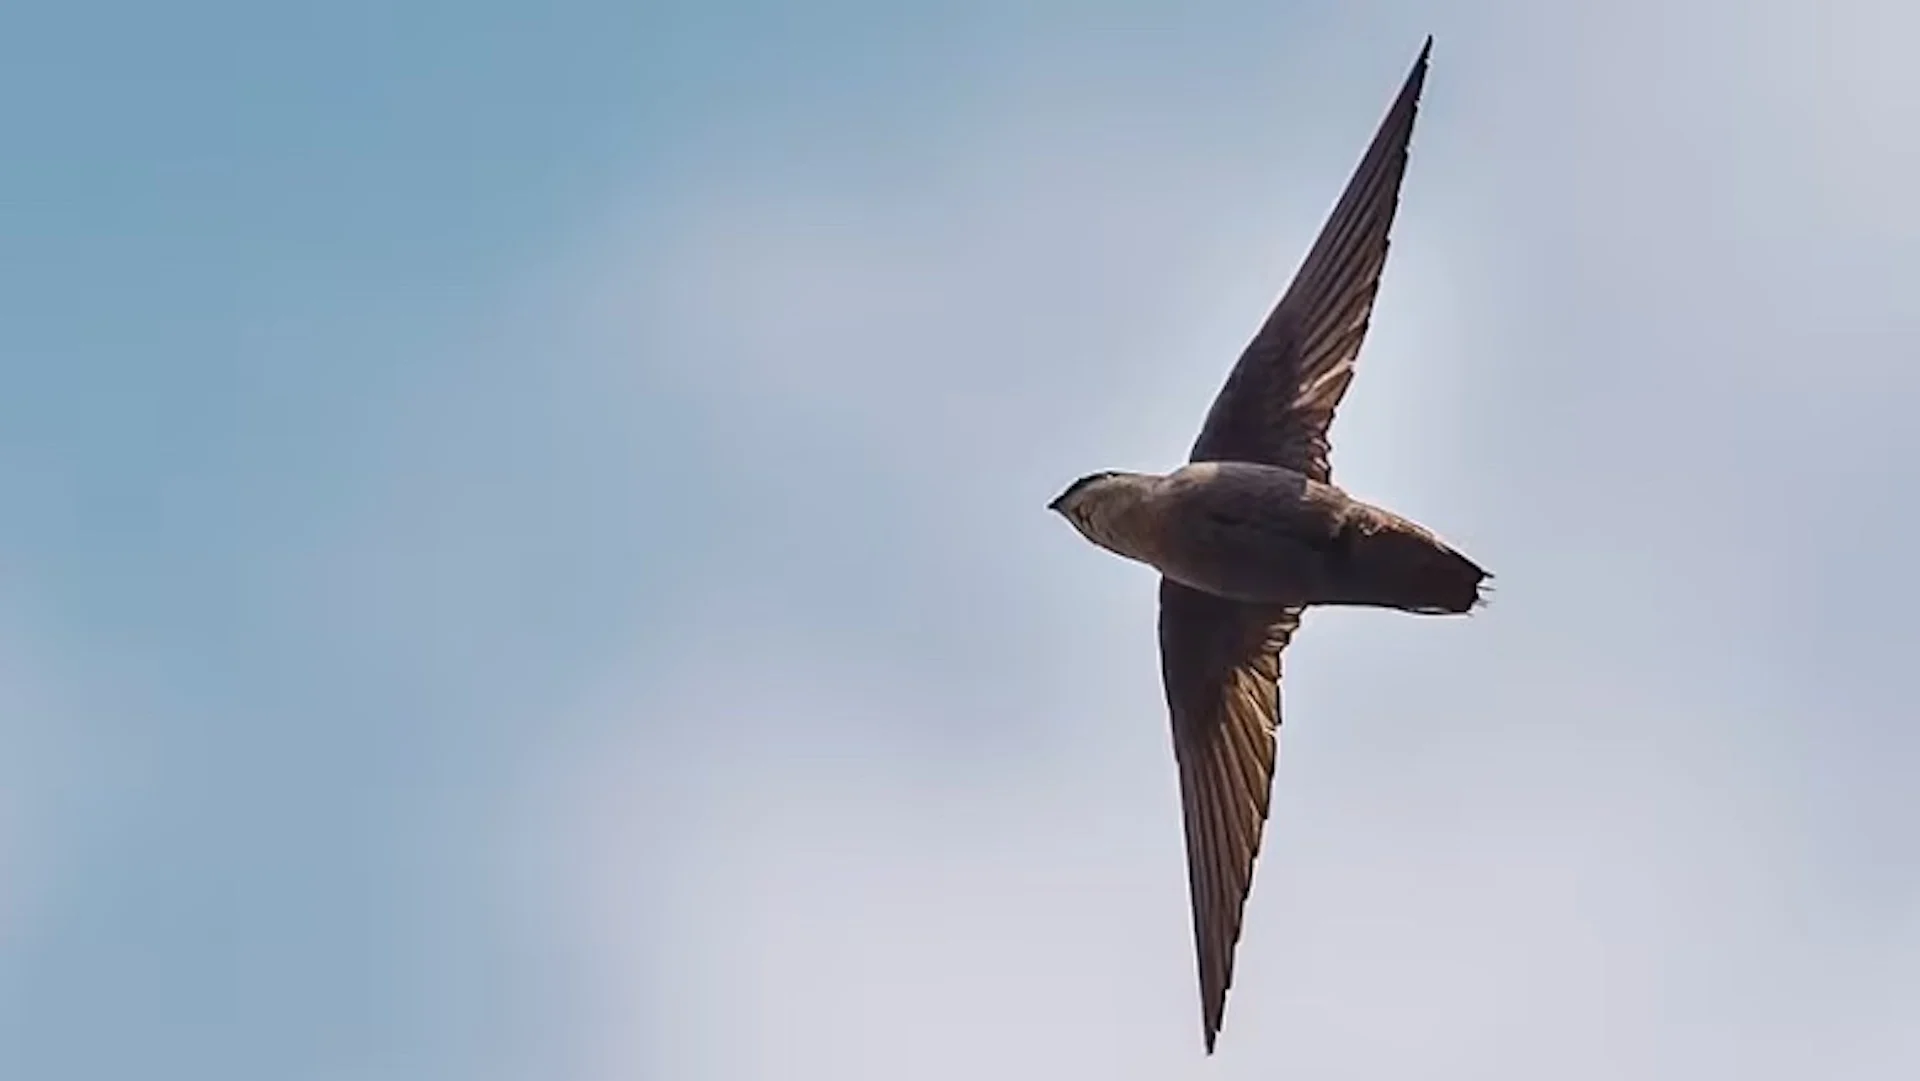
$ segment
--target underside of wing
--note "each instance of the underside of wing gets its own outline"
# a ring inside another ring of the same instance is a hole
[[[1279,656],[1299,623],[1298,609],[1247,605],[1206,594],[1162,578],[1159,627],[1163,672],[1180,780],[1205,1041],[1210,1054],[1222,1022],[1246,900],[1267,816],[1277,747]]]
[[[1285,294],[1243,353],[1216,400],[1191,453],[1192,460],[1242,460],[1281,466],[1323,481],[1330,480],[1328,428],[1353,375],[1353,365],[1366,333],[1386,256],[1411,134],[1432,46],[1429,38],[1341,197]]]

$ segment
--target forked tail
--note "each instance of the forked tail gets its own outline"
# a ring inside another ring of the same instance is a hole
[[[1421,614],[1464,614],[1486,603],[1492,576],[1474,562],[1411,522],[1398,521],[1390,523],[1367,523],[1374,528],[1349,527],[1340,539],[1342,549],[1333,562],[1338,603],[1394,608]]]

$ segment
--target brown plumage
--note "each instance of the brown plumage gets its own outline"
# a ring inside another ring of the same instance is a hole
[[[1331,484],[1328,431],[1369,324],[1431,46],[1429,37],[1360,164],[1290,286],[1237,362],[1210,411],[1185,467],[1163,476],[1105,472],[1079,479],[1051,504],[1092,542],[1161,570],[1159,641],[1181,787],[1205,1043],[1210,1054],[1220,1028],[1245,904],[1268,810],[1276,746],[1280,657],[1309,605],[1357,605],[1432,614],[1462,614],[1479,604],[1487,573],[1420,525],[1351,497]]]

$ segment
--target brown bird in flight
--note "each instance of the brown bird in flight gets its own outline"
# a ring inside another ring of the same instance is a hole
[[[1160,571],[1159,643],[1181,788],[1205,1042],[1210,1055],[1221,1025],[1246,898],[1266,818],[1276,751],[1280,657],[1309,605],[1369,606],[1429,614],[1464,614],[1480,603],[1487,573],[1426,529],[1398,515],[1355,499],[1330,483],[1328,428],[1352,376],[1378,288],[1431,46],[1430,36],[1339,201],[1286,292],[1239,359],[1214,403],[1185,465],[1164,476],[1103,471],[1077,480],[1049,505],[1094,544]]]

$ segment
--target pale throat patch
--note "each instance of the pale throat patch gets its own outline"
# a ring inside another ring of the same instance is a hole
[[[1116,488],[1091,494],[1080,508],[1082,531],[1096,544],[1127,557],[1140,560],[1147,559],[1143,537],[1135,535],[1142,524],[1141,515],[1131,512],[1138,509],[1141,493],[1128,489]]]

